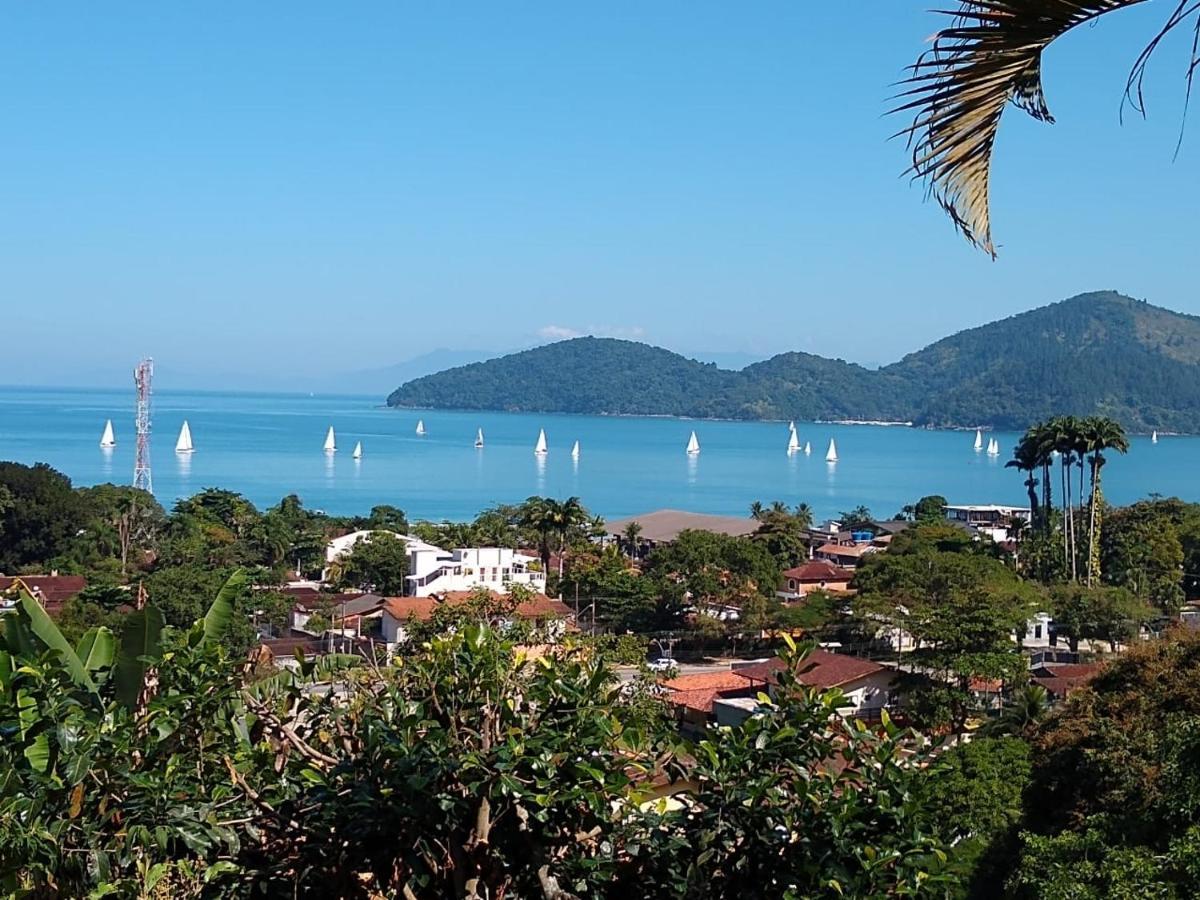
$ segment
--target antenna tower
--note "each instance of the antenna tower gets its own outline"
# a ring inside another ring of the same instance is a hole
[[[136,453],[133,486],[152,493],[152,482],[150,452],[151,422],[151,383],[153,371],[153,360],[147,357],[141,360],[135,369],[136,401]]]

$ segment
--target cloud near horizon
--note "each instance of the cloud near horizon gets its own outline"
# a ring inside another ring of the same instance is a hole
[[[591,325],[582,330],[566,326],[554,324],[548,324],[538,329],[537,336],[543,340],[552,341],[566,340],[587,335],[599,337],[617,338],[631,340],[639,340],[645,337],[645,329],[640,326],[625,326]]]

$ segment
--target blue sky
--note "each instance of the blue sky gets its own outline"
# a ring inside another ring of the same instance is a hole
[[[687,352],[773,353],[796,348],[873,364],[888,362],[944,334],[1087,290],[1113,288],[1186,312],[1200,313],[1191,255],[1200,190],[1195,127],[1173,162],[1183,100],[1184,41],[1166,44],[1150,70],[1151,119],[1117,118],[1127,68],[1168,11],[1161,2],[1113,16],[1062,41],[1047,60],[1047,92],[1059,124],[1045,127],[1011,109],[1001,135],[993,191],[999,262],[969,248],[904,177],[905,147],[887,137],[904,122],[883,115],[892,83],[938,25],[921,0],[867,4],[692,2],[576,4],[255,3],[159,4],[6,4],[0,14],[0,168],[0,272],[4,329],[14,336],[1,382],[74,382],[124,369],[143,352],[175,372],[245,374],[247,383],[384,366],[439,347],[505,350],[580,331],[634,337]]]

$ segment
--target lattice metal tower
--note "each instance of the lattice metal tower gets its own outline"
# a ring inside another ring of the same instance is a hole
[[[152,481],[150,451],[151,423],[151,383],[153,371],[153,359],[144,357],[135,368],[136,402],[136,453],[133,486],[152,493]]]

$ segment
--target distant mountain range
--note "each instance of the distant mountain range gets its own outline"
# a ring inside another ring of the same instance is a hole
[[[1200,320],[1112,292],[1096,291],[949,336],[880,370],[800,352],[785,353],[734,371],[642,343],[591,337],[575,338],[409,380],[388,396],[388,406],[604,414],[661,415],[745,419],[852,420],[900,421],[929,426],[1019,428],[1056,414],[1107,414],[1136,431],[1200,432]]]

